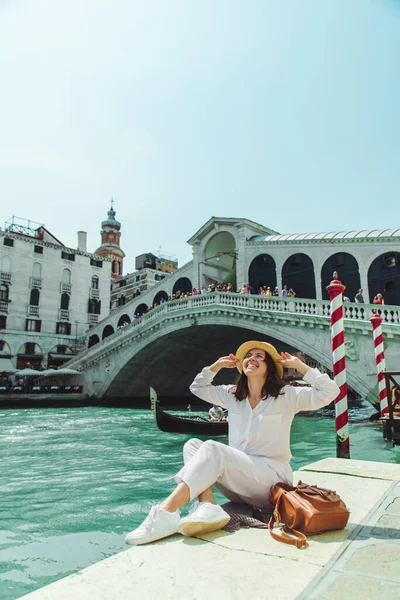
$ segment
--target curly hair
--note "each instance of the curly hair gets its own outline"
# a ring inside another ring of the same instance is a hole
[[[278,373],[275,362],[271,356],[267,353],[265,353],[265,359],[267,366],[267,372],[265,381],[262,390],[262,394],[263,398],[270,396],[277,398],[285,384],[284,383]],[[235,384],[236,386],[235,390],[232,392],[237,400],[241,401],[247,398],[249,394],[248,379],[242,370]]]

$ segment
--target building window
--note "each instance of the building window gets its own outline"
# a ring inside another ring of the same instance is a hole
[[[26,320],[26,325],[25,329],[26,331],[35,332],[40,332],[41,330],[41,320],[27,319]],[[26,354],[33,353],[35,352],[28,352],[28,350],[26,350]],[[26,347],[29,346],[27,342]]]
[[[3,301],[7,301],[8,299],[9,293],[9,289],[7,285],[6,284],[2,284],[1,286],[0,284],[0,300]]]
[[[69,304],[70,298],[69,294],[64,293],[61,295],[60,308],[62,310],[69,310]]]
[[[5,246],[13,247],[14,245],[14,240],[10,238],[4,238],[4,242],[3,242]]]
[[[57,334],[66,335],[70,335],[71,331],[71,325],[70,323],[62,322],[58,322],[56,325],[56,332]]]
[[[35,354],[35,346],[36,344],[32,342],[29,342],[25,344],[25,354]]]
[[[94,275],[91,280],[91,288],[94,289],[98,290],[99,288],[99,279],[97,275]]]
[[[30,300],[29,302],[30,306],[39,306],[40,293],[38,289],[35,288],[31,290],[30,295]]]
[[[75,254],[66,252],[67,251],[62,251],[61,253],[62,259],[70,261],[75,261]]]
[[[100,267],[101,269],[103,265],[103,261],[99,260],[98,260],[91,258],[90,261],[91,266]]]
[[[0,329],[6,329],[6,316],[0,316]]]
[[[101,302],[95,299],[89,299],[88,308],[88,313],[100,315],[101,313]]]
[[[35,245],[34,248],[34,253],[43,254],[43,247],[41,246]]]

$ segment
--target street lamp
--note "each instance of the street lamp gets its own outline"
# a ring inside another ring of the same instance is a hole
[[[205,264],[210,260],[215,259],[217,263],[218,262],[220,261],[221,256],[227,255],[232,257],[233,259],[234,257],[234,264],[236,264],[237,257],[238,253],[236,250],[226,251],[217,252],[216,255],[207,258],[203,261],[199,261],[198,264],[198,287],[200,288],[201,284],[200,277],[200,265]]]

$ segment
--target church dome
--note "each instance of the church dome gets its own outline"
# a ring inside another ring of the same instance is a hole
[[[119,231],[121,227],[121,223],[115,219],[116,212],[113,208],[113,200],[111,200],[111,206],[107,214],[108,218],[101,223],[102,230],[107,231],[116,230],[114,231]]]

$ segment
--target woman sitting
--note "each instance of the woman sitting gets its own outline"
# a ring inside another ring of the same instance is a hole
[[[258,341],[250,341],[241,345],[235,355],[224,356],[198,374],[190,387],[191,392],[201,399],[229,410],[229,446],[213,441],[188,440],[183,449],[184,466],[175,477],[177,486],[170,496],[159,505],[153,506],[148,516],[140,526],[126,536],[126,543],[135,545],[148,543],[180,532],[184,535],[202,534],[220,529],[229,521],[230,517],[221,507],[215,504],[212,489],[213,485],[231,501],[248,504],[261,508],[269,508],[268,497],[270,487],[279,481],[292,483],[293,474],[290,465],[290,430],[295,413],[305,410],[314,410],[327,405],[339,394],[339,388],[327,375],[309,367],[298,358],[286,352],[279,354],[271,344]],[[223,368],[237,368],[240,374],[236,385],[213,386],[212,382],[216,374]],[[282,382],[283,367],[297,369],[311,387],[293,387]],[[192,505],[188,516],[181,519],[179,510],[182,506],[197,497],[199,501]]]

